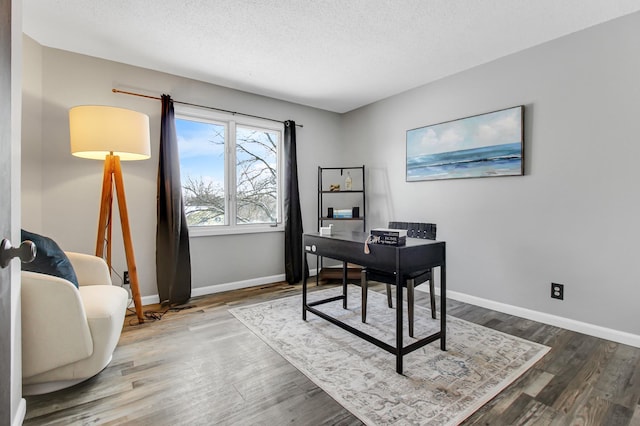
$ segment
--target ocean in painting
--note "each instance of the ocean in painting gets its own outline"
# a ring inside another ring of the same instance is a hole
[[[513,143],[432,154],[411,157],[407,158],[407,181],[413,181],[494,176],[515,175],[522,175],[522,143]]]

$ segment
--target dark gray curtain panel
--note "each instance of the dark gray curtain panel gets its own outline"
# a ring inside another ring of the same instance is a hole
[[[157,286],[161,304],[175,305],[185,303],[191,296],[191,272],[189,236],[182,195],[180,177],[180,170],[173,102],[170,96],[162,94],[162,112],[158,174],[157,211],[156,255]]]
[[[290,284],[294,284],[302,280],[303,276],[302,268],[304,262],[304,276],[308,277],[308,266],[302,254],[302,240],[303,228],[299,194],[298,185],[296,142],[296,126],[294,121],[285,121],[284,138],[285,176],[284,203],[285,243],[285,269],[286,281]]]

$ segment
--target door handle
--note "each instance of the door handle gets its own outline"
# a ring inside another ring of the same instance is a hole
[[[3,239],[0,246],[0,267],[4,268],[8,266],[11,260],[15,257],[19,257],[22,263],[29,263],[35,259],[37,250],[35,245],[32,241],[28,240],[23,241],[18,248],[14,248],[8,239]]]

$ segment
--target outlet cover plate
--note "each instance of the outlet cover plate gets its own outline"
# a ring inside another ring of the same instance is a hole
[[[562,284],[555,283],[551,283],[551,298],[562,300],[563,300],[564,296],[564,285]]]

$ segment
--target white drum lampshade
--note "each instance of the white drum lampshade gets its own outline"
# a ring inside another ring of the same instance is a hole
[[[118,155],[122,161],[141,160],[150,158],[150,144],[149,117],[145,114],[126,109],[107,106],[78,106],[70,109],[69,114],[71,152],[74,156],[91,159],[104,160],[107,154]]]

